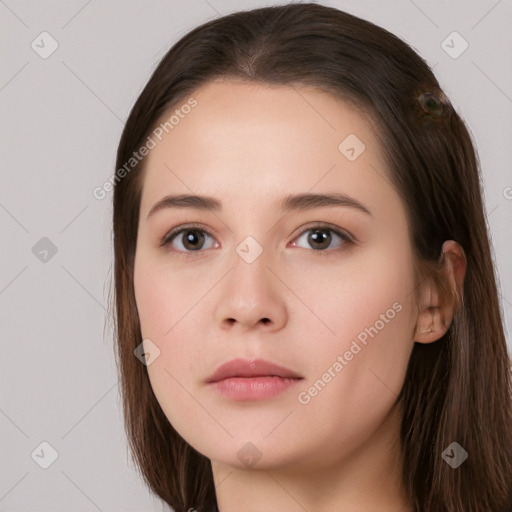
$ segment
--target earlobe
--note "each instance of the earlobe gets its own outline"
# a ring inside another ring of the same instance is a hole
[[[416,329],[414,336],[414,341],[421,343],[430,343],[438,340],[447,330],[444,314],[440,306],[439,293],[434,280],[430,278],[423,283],[421,292]]]
[[[418,317],[417,328],[415,333],[414,340],[419,343],[429,343],[434,342],[441,338],[446,332],[451,322],[447,322],[443,316],[441,308],[436,306],[430,306],[421,311]]]

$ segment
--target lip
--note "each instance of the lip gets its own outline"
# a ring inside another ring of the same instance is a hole
[[[218,382],[230,378],[269,377],[280,377],[284,379],[302,379],[303,377],[294,371],[271,362],[260,359],[253,360],[235,359],[225,363],[218,367],[216,371],[206,380],[208,384]]]
[[[235,359],[220,366],[206,382],[211,389],[220,394],[237,401],[245,401],[265,399],[279,395],[303,379],[299,374],[289,369],[265,360],[253,360]]]

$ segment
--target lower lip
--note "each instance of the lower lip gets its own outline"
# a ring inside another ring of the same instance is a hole
[[[235,400],[244,401],[270,398],[279,395],[303,379],[295,378],[286,378],[274,376],[263,376],[261,377],[237,377],[227,378],[220,381],[210,383],[209,385],[218,392]]]

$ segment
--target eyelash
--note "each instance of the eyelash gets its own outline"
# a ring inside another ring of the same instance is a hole
[[[295,238],[299,238],[306,232],[314,230],[329,231],[334,233],[342,239],[344,243],[338,249],[318,250],[311,250],[314,254],[321,256],[328,256],[338,252],[347,244],[354,243],[354,238],[342,231],[325,224],[318,222],[318,223],[305,229]],[[190,224],[175,228],[166,234],[161,241],[160,246],[165,247],[169,246],[176,237],[185,231],[196,230],[206,234],[210,237],[215,238],[212,234],[201,226],[197,224]],[[172,251],[182,256],[187,257],[196,253],[200,254],[205,251],[199,250],[197,251]]]

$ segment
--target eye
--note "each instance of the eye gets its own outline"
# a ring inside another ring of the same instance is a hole
[[[306,243],[313,247],[315,253],[323,255],[326,255],[336,249],[353,242],[352,237],[342,231],[338,230],[326,225],[319,224],[305,230],[296,240],[305,239]],[[332,245],[333,239],[341,241],[336,247],[325,250]]]
[[[205,236],[213,239],[213,236],[207,231],[205,229],[195,225],[190,225],[182,227],[176,228],[167,234],[161,242],[160,246],[167,246],[171,245],[179,252],[198,252],[205,247]]]

